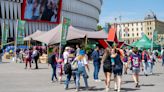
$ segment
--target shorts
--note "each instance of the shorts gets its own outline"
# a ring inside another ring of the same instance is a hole
[[[135,74],[139,74],[140,70],[140,68],[138,68],[132,67],[132,73]]]
[[[113,70],[114,76],[118,76],[116,75],[121,76],[122,76],[123,67],[121,65],[119,68],[113,67]]]

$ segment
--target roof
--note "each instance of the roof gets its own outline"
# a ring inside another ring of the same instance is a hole
[[[33,39],[33,38],[43,34],[46,32],[44,31],[37,30],[37,31],[30,35],[25,37],[24,40],[25,41],[27,41]]]
[[[100,39],[106,39],[107,37],[107,33],[106,33],[103,31],[98,31],[94,32],[86,31],[75,28],[72,26],[70,26],[68,30],[67,39],[68,40],[66,41],[75,39],[84,38],[86,36],[87,38]],[[34,38],[34,40],[35,40],[48,44],[55,44],[60,42],[60,37],[61,39],[60,35],[61,37],[62,24],[59,24],[59,25],[49,31],[42,35]]]

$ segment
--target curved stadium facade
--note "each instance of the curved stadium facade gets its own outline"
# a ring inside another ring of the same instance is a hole
[[[97,24],[99,21],[99,16],[101,12],[101,10],[102,0],[62,0],[62,7],[61,16],[63,16],[71,19],[71,25],[72,25],[77,28],[86,30],[87,31],[95,31],[96,29]],[[1,27],[4,22],[9,25],[9,32],[8,36],[11,38],[14,38],[16,30],[16,21],[17,19],[21,19],[21,6],[23,2],[23,0],[0,0],[0,21],[1,25],[0,24],[1,30],[0,34],[3,31]],[[35,32],[36,30],[47,31],[51,29],[56,26],[56,24],[52,24],[45,22],[33,22],[27,21],[25,25],[25,36],[26,36]]]

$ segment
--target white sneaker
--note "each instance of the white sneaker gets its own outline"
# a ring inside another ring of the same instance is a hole
[[[109,92],[109,88],[106,88],[106,92]]]
[[[96,82],[100,82],[102,81],[98,79],[96,80],[94,81]]]

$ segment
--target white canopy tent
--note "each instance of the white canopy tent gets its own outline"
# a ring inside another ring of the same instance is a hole
[[[36,32],[24,38],[24,41],[28,41],[35,38],[36,37],[37,37],[45,33],[45,31],[43,31],[37,30]]]
[[[74,26],[70,26],[68,30],[67,39],[68,40],[66,41],[75,39],[84,38],[86,36],[88,37],[86,38],[101,39],[106,39],[108,35],[108,34],[103,31],[98,31],[94,32],[93,30],[93,32],[81,30],[73,27]],[[37,37],[32,38],[34,39],[34,40],[42,42],[48,44],[48,45],[53,44],[59,43],[61,38],[60,35],[61,37],[62,25],[63,24],[59,24],[59,25],[47,32]]]

